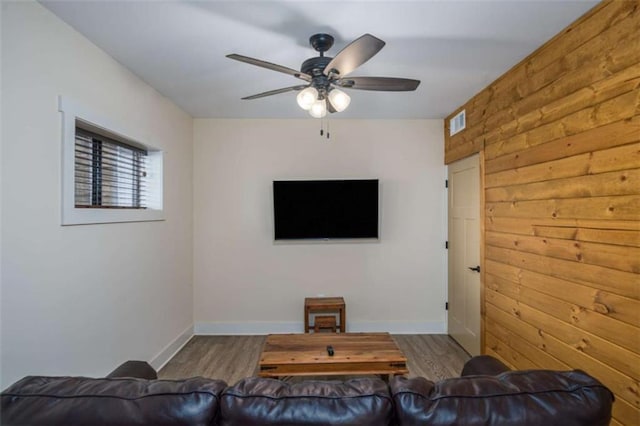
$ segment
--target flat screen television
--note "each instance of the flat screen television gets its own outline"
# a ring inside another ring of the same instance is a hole
[[[273,182],[274,217],[275,240],[324,239],[343,239],[378,238],[378,205],[379,183],[377,179],[365,180],[293,180]]]

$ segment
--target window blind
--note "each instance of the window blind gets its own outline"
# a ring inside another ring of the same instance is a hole
[[[81,128],[77,126],[75,141],[75,207],[84,208],[123,208],[142,209],[146,208],[146,199],[147,177],[146,166],[147,152],[143,150]]]

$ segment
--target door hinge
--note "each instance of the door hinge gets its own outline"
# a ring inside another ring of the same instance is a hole
[[[449,306],[447,301],[446,303],[445,301],[445,310],[449,311],[448,310]]]
[[[448,179],[446,179],[445,182],[445,188],[448,188]]]
[[[445,249],[448,249],[449,247],[448,241],[446,241],[445,244]]]

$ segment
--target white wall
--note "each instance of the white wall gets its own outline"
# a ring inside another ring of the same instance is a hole
[[[235,120],[195,119],[194,124],[194,307],[196,333],[233,333],[300,332],[303,327],[303,298],[319,294],[344,296],[347,304],[347,331],[445,332],[446,262],[446,195],[444,184],[446,169],[443,163],[443,124],[441,120],[332,120],[330,141],[319,136],[319,120]],[[301,179],[378,178],[381,183],[381,237],[379,243],[321,243],[273,244],[272,181],[278,179]]]
[[[102,375],[127,359],[154,360],[157,366],[191,334],[193,321],[192,256],[192,119],[36,2],[3,2],[2,23],[2,221],[1,382],[4,387],[26,374]],[[129,135],[165,150],[165,221],[60,227],[61,117],[57,109],[57,95],[70,97],[128,130]]]
[[[0,332],[2,329],[2,317],[1,313],[2,299],[2,246],[1,242],[2,230],[2,214],[3,210],[2,205],[2,173],[0,168]],[[0,167],[2,164],[3,140],[3,129],[2,125],[3,121],[2,108],[2,103],[3,95],[2,84],[0,84]],[[2,36],[2,18],[4,6],[4,3],[0,2],[0,83],[2,80],[2,61],[1,63],[3,49]],[[2,340],[0,337],[0,387],[2,380],[1,358],[2,350]]]

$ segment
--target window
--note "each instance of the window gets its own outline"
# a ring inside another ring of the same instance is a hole
[[[164,220],[163,203],[163,151],[130,136],[130,132],[123,132],[121,127],[81,106],[70,99],[60,97],[59,102],[59,109],[63,114],[62,205],[61,224],[67,225]]]
[[[146,208],[146,151],[111,139],[89,131],[76,126],[75,141],[75,208]]]

